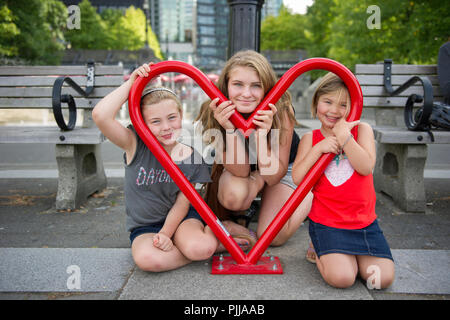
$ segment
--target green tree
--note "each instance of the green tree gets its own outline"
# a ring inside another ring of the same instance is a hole
[[[306,34],[309,40],[308,53],[312,56],[324,56],[338,61],[353,69],[356,63],[375,63],[391,57],[395,63],[428,64],[436,63],[439,48],[448,38],[450,30],[450,3],[445,1],[431,0],[427,1],[399,0],[380,0],[376,1],[368,0],[316,0],[307,12],[308,28]],[[374,4],[380,8],[380,28],[369,29],[367,21],[373,13],[367,12],[367,8]]]
[[[129,7],[124,14],[121,10],[111,9],[104,10],[101,15],[97,14],[95,9],[88,0],[84,0],[80,3],[81,21],[81,29],[68,30],[66,33],[67,40],[71,42],[71,48],[82,49],[135,50],[143,48],[145,44],[145,15],[142,10],[133,6]],[[149,46],[154,52],[157,58],[162,59],[161,51],[156,37],[149,26],[148,32]]]
[[[66,9],[63,3],[57,0],[5,0],[1,6],[0,49],[0,54],[12,58],[19,58],[30,64],[58,64],[60,60],[64,47],[63,43],[64,39],[61,31],[66,21]]]
[[[279,14],[277,17],[269,16],[262,22],[261,31],[261,50],[276,50],[299,49],[305,49],[307,40],[304,33],[306,20],[305,16],[300,14],[293,14],[289,8],[282,6]]]
[[[112,33],[114,34],[115,40],[115,48],[118,49],[137,50],[142,48],[146,42],[146,35],[145,26],[146,20],[144,12],[140,9],[132,6],[126,10],[125,14],[118,19],[113,25]],[[148,35],[147,42],[157,58],[163,59],[158,41],[149,24],[148,26]]]
[[[310,57],[327,57],[331,45],[330,41],[332,32],[331,31],[331,22],[333,21],[336,9],[335,2],[334,0],[315,0],[312,6],[308,7],[306,16],[305,35],[307,40],[306,48]]]
[[[80,12],[80,29],[73,29],[65,31],[65,37],[70,44],[71,48],[82,49],[109,49],[109,46],[112,40],[110,35],[107,31],[107,24],[102,19],[88,0],[84,0],[79,4]]]
[[[20,31],[14,21],[14,17],[11,10],[6,6],[8,5],[4,4],[0,8],[0,56],[6,56],[10,57],[14,56],[18,54],[18,49],[17,45],[14,41],[15,37],[19,35]]]

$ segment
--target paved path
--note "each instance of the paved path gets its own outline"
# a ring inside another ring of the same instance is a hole
[[[122,182],[123,171],[115,160],[120,153],[113,149],[106,152],[105,160],[109,187],[96,196],[90,198],[84,206],[72,212],[55,210],[54,204],[57,186],[56,175],[53,165],[43,159],[30,165],[26,160],[12,167],[5,165],[0,168],[0,299],[153,299],[157,300],[176,299],[223,299],[227,300],[244,299],[268,300],[281,299],[450,299],[449,269],[450,265],[450,181],[448,168],[431,167],[425,172],[428,207],[425,214],[408,214],[396,207],[389,198],[377,193],[377,212],[380,224],[392,249],[396,265],[396,280],[392,287],[386,290],[369,290],[363,282],[358,280],[353,287],[343,290],[330,287],[322,279],[315,266],[307,262],[304,258],[309,239],[306,222],[286,245],[280,248],[269,248],[270,254],[280,257],[284,271],[284,275],[210,275],[211,261],[197,262],[175,271],[154,274],[142,272],[135,267],[130,254],[128,235],[125,229],[125,218]]]
[[[332,288],[325,283],[314,265],[307,262],[304,257],[309,239],[306,221],[284,247],[269,248],[267,254],[278,256],[282,261],[284,275],[210,275],[211,261],[196,262],[178,270],[156,274],[139,271],[132,261],[125,225],[122,180],[110,178],[108,188],[96,197],[91,197],[84,207],[72,212],[54,210],[56,179],[0,179],[0,234],[0,299],[163,299],[223,299],[228,300],[245,299],[267,300],[316,299],[450,299],[449,267],[450,263],[450,216],[448,210],[449,201],[448,192],[450,183],[446,179],[426,180],[429,203],[426,214],[407,214],[395,207],[388,197],[378,194],[377,208],[380,224],[391,246],[396,265],[396,280],[392,287],[386,290],[370,290],[360,279],[350,288],[345,290]]]

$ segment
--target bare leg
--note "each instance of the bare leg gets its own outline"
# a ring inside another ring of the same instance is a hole
[[[204,226],[203,223],[196,219],[187,219],[181,223],[174,235],[174,244],[186,258],[195,261],[208,259],[213,255],[217,248],[219,242],[212,231],[208,226]]]
[[[382,258],[370,256],[356,256],[358,264],[359,272],[362,279],[371,282],[372,287],[378,289],[383,289],[388,287],[394,282],[395,274],[395,266],[393,261],[387,258]]]
[[[229,172],[224,170],[219,180],[218,197],[219,202],[226,208],[230,210],[237,211],[248,209],[258,193],[264,186],[264,181],[257,171],[253,171],[249,177],[236,177]]]
[[[358,266],[356,258],[354,255],[341,254],[336,253],[322,255],[319,259],[316,255],[316,264],[324,280],[330,285],[337,288],[347,288],[353,285],[355,281],[358,271]]]
[[[262,197],[262,201],[257,230],[258,238],[262,235],[277,214],[294,191],[291,187],[280,183],[273,186],[266,186]],[[306,195],[306,196],[272,242],[272,245],[277,246],[284,244],[297,230],[309,213],[311,206],[313,196],[311,192]]]
[[[172,270],[183,266],[191,262],[182,254],[176,246],[173,246],[171,250],[167,251],[160,250],[153,245],[153,237],[155,234],[151,233],[147,233],[137,236],[132,244],[132,256],[137,266],[143,271],[158,272]]]

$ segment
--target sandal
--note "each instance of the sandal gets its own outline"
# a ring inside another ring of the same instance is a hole
[[[316,253],[314,248],[312,244],[312,242],[310,242],[307,250],[306,257],[305,257],[308,262],[315,264],[316,262]]]

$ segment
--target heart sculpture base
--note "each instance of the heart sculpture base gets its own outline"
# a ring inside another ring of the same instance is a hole
[[[224,256],[214,256],[213,258],[211,274],[219,275],[222,274],[283,274],[283,270],[280,261],[278,257],[270,256],[271,257],[264,256],[260,258],[256,264],[239,264],[230,256]]]

